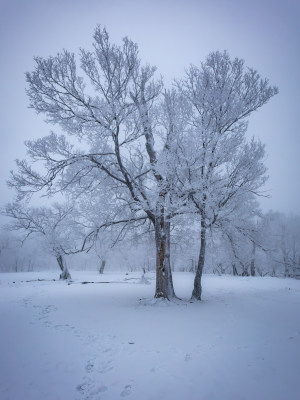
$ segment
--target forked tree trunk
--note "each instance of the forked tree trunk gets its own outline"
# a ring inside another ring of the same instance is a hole
[[[155,233],[156,255],[156,285],[155,298],[164,298],[170,300],[175,297],[175,294],[173,285],[171,268],[170,263],[170,222],[163,214],[155,219]]]
[[[162,189],[159,195],[159,200],[156,209],[156,214],[153,219],[151,219],[155,227],[156,262],[156,283],[155,298],[163,298],[169,300],[176,297],[174,292],[170,262],[170,220],[166,217],[163,205],[168,191]],[[157,154],[154,148],[154,138],[152,130],[152,127],[148,113],[148,106],[145,99],[145,91],[146,75],[143,76],[139,97],[133,98],[138,108],[143,126],[144,134],[146,141],[145,145],[158,187],[163,187],[166,182],[162,175],[159,174],[156,168],[157,166]]]
[[[67,280],[71,279],[71,276],[66,265],[62,256],[63,255],[59,255],[57,256],[56,257],[57,261],[62,272],[61,271],[60,278],[62,280]]]
[[[200,301],[201,300],[202,290],[201,279],[202,281],[202,274],[204,266],[205,261],[206,239],[206,228],[203,222],[201,222],[201,235],[200,250],[197,268],[194,280],[194,286],[191,299],[194,300]]]

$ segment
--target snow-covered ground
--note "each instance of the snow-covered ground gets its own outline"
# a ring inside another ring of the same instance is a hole
[[[170,400],[239,400],[246,399],[299,400],[300,393],[300,281],[275,278],[248,278],[204,276],[203,283],[204,293],[202,303],[181,302],[164,305],[138,300],[153,297],[154,289],[154,276],[150,274],[151,282],[148,286],[139,282],[140,273],[105,273],[102,277],[95,272],[73,272],[73,284],[50,280],[58,277],[58,272],[4,273],[0,275],[0,399],[5,400],[64,400],[97,399]],[[189,273],[174,273],[175,291],[179,297],[188,299],[192,291],[193,275]],[[82,284],[83,281],[112,282]]]

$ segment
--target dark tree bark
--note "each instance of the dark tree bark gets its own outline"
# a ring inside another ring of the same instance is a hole
[[[251,276],[255,276],[256,275],[255,264],[255,260],[256,246],[254,242],[253,244],[252,251],[252,255],[250,267],[250,272]]]
[[[238,275],[238,273],[235,263],[232,264],[233,271],[233,275],[236,276]]]
[[[192,298],[190,299],[199,301],[201,300],[202,290],[201,279],[202,281],[202,274],[204,266],[205,261],[206,241],[206,229],[205,224],[202,219],[201,224],[201,235],[200,250],[197,268],[195,277],[194,282],[194,288],[192,294]]]
[[[103,274],[106,262],[106,260],[102,260],[101,265],[99,269],[99,273],[102,274]]]
[[[56,258],[60,268],[62,272],[61,271],[60,278],[62,280],[67,280],[71,279],[71,276],[66,265],[62,256],[63,255],[58,255]]]
[[[155,233],[156,255],[156,285],[155,298],[164,298],[170,300],[175,297],[175,294],[173,285],[171,268],[170,263],[170,221],[165,217],[163,211],[155,220]]]

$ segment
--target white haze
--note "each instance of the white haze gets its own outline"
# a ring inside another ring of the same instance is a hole
[[[33,69],[33,56],[43,56],[54,55],[63,48],[77,52],[79,47],[91,47],[93,29],[99,23],[106,26],[113,41],[119,42],[126,35],[138,43],[142,59],[158,67],[158,73],[163,75],[167,83],[171,84],[172,78],[182,76],[184,70],[190,63],[199,64],[210,51],[227,49],[230,55],[244,58],[246,63],[279,87],[280,93],[264,108],[250,118],[249,135],[254,135],[266,143],[267,164],[270,178],[265,188],[271,199],[261,199],[263,210],[271,209],[289,213],[300,213],[299,156],[300,140],[298,135],[299,117],[297,110],[299,102],[299,53],[298,48],[300,7],[298,1],[255,1],[248,3],[237,1],[125,1],[63,1],[42,2],[31,0],[25,2],[2,0],[0,7],[1,93],[0,100],[2,141],[0,163],[1,206],[15,195],[5,187],[10,169],[14,168],[14,159],[24,157],[24,140],[48,135],[50,129],[33,110],[28,109],[28,100],[25,93],[25,72]]]

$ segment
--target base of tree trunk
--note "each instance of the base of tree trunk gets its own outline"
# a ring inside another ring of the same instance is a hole
[[[102,260],[101,265],[99,269],[99,273],[102,274],[103,274],[106,262],[106,260]]]
[[[165,299],[169,301],[173,299],[174,298],[176,298],[176,296],[172,296],[168,295],[168,296],[163,293],[159,292],[160,293],[155,293],[154,298],[157,299]]]
[[[202,291],[201,278],[202,280],[202,272],[200,273],[197,271],[194,282],[194,286],[191,298],[191,300],[200,301],[201,301]]]
[[[173,303],[179,305],[184,303],[181,299],[175,296],[170,298],[161,297],[155,298],[157,297],[151,298],[143,298],[139,299],[139,304],[145,306],[171,306]]]
[[[201,301],[202,292],[198,293],[194,291],[193,292],[190,300],[193,301]]]
[[[206,243],[206,228],[202,220],[201,222],[201,237],[200,250],[197,268],[194,280],[194,286],[191,298],[191,300],[197,301],[201,301],[202,289],[202,274],[204,266],[205,261]]]
[[[60,275],[60,280],[71,280],[71,276],[68,270],[64,270]]]

